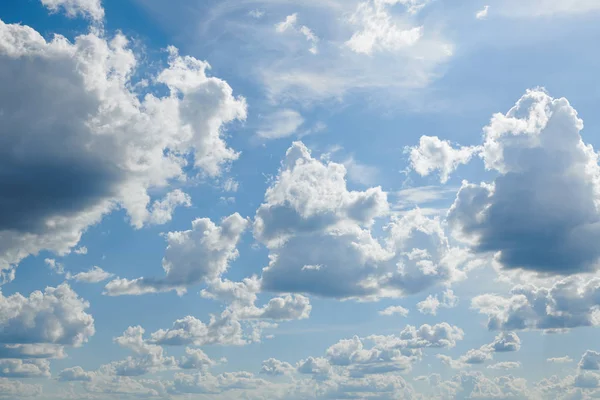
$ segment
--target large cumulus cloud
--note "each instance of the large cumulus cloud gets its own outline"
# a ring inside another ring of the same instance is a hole
[[[136,56],[128,47],[128,41],[122,34],[108,39],[98,32],[79,36],[72,42],[59,35],[48,41],[31,27],[0,22],[0,82],[3,88],[0,98],[0,193],[0,266],[6,280],[12,277],[11,268],[28,255],[46,249],[65,255],[75,245],[86,228],[117,207],[125,208],[133,226],[165,222],[176,205],[189,205],[189,198],[179,193],[168,196],[151,208],[149,189],[166,192],[170,181],[185,178],[184,168],[192,159],[194,168],[209,176],[218,176],[224,163],[236,159],[238,154],[227,146],[223,138],[223,127],[227,122],[246,118],[246,100],[234,96],[227,82],[207,75],[209,64],[193,58],[180,56],[175,48],[170,47],[168,65],[151,82],[145,93],[137,92],[133,78],[138,67]],[[55,1],[47,4],[55,7],[88,3]],[[158,97],[161,87],[168,89],[167,94]]]
[[[459,249],[451,247],[439,220],[425,217],[418,209],[401,216],[390,216],[386,193],[377,186],[363,191],[347,190],[344,165],[331,162],[324,163],[313,157],[304,144],[296,142],[288,150],[277,177],[266,192],[265,201],[257,211],[254,223],[254,236],[270,249],[270,262],[262,273],[262,288],[269,291],[311,293],[325,297],[344,298],[375,298],[383,296],[399,296],[420,291],[437,284],[450,282],[461,277],[461,269],[465,256]],[[385,235],[377,235],[373,225],[377,220],[385,225]]]
[[[597,152],[580,137],[583,123],[570,103],[565,98],[555,99],[542,90],[529,90],[507,114],[495,114],[484,132],[483,159],[487,168],[497,172],[498,176],[492,183],[475,184],[464,182],[448,215],[448,221],[458,237],[471,244],[476,252],[497,253],[497,259],[507,269],[519,268],[552,274],[570,274],[597,269],[600,250],[596,244],[600,236],[600,171]]]

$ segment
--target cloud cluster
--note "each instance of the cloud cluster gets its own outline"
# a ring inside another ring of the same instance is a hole
[[[520,285],[513,288],[508,297],[491,294],[485,294],[477,296],[472,300],[472,307],[488,317],[488,330],[524,330],[528,329],[551,330],[561,330],[585,326],[597,326],[599,322],[597,316],[599,306],[600,280],[596,278],[587,281],[581,278],[571,277],[557,282],[549,288],[539,287],[532,285]]]
[[[49,42],[31,27],[0,22],[0,82],[5,89],[0,97],[2,135],[0,165],[4,171],[0,180],[2,212],[0,216],[0,266],[5,280],[14,278],[13,267],[27,256],[45,249],[64,255],[77,244],[84,230],[118,207],[125,209],[133,227],[168,221],[175,205],[188,205],[189,199],[181,192],[172,192],[152,206],[149,190],[166,192],[170,181],[186,179],[185,167],[189,164],[207,176],[218,176],[224,164],[237,158],[238,154],[224,142],[224,128],[227,123],[246,118],[246,100],[234,96],[231,87],[224,81],[208,75],[209,64],[191,57],[180,56],[174,47],[169,47],[168,66],[145,82],[149,84],[141,93],[134,77],[139,67],[136,55],[128,46],[128,39],[120,34],[108,39],[96,32],[78,36],[72,43],[58,34]],[[95,2],[73,1],[48,1],[46,5],[78,10]],[[164,89],[168,89],[164,96],[155,95]]]
[[[390,216],[387,195],[378,186],[364,191],[349,191],[346,186],[346,170],[343,165],[332,162],[324,163],[312,157],[308,149],[301,142],[295,142],[288,150],[278,175],[267,190],[264,203],[257,210],[253,228],[254,236],[270,250],[270,263],[262,272],[262,288],[268,291],[310,293],[325,297],[344,298],[361,298],[394,297],[417,292],[442,283],[449,283],[464,276],[461,267],[468,256],[459,249],[451,247],[439,220],[426,217],[417,209],[400,216]],[[378,220],[385,221],[386,237],[374,237],[373,223]]]
[[[68,17],[74,17],[79,15],[91,18],[91,19],[99,21],[104,18],[104,10],[101,4],[101,0],[42,0],[40,2],[52,12],[57,12],[61,9]]]

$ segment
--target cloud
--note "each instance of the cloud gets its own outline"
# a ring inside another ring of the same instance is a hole
[[[64,382],[74,382],[72,381],[89,382],[94,378],[95,374],[92,372],[87,372],[83,370],[80,366],[74,366],[76,367],[68,368],[64,369],[59,373],[58,380]]]
[[[166,274],[164,278],[138,278],[133,280],[123,279],[116,279],[108,283],[105,288],[107,294],[112,296],[125,295],[134,295],[175,290],[182,293],[190,286],[219,278],[227,269],[230,262],[238,257],[237,245],[243,232],[245,231],[248,221],[236,213],[223,219],[219,227],[209,219],[202,218],[192,221],[192,230],[170,232],[166,234],[167,246],[162,264]]]
[[[521,363],[519,362],[500,362],[488,366],[487,368],[490,369],[506,370],[513,369],[521,368]]]
[[[179,367],[183,369],[195,369],[206,370],[216,365],[217,363],[211,359],[200,349],[185,348],[186,355],[184,355],[179,363]]]
[[[50,377],[50,368],[49,361],[44,359],[27,360],[17,359],[0,359],[0,377],[11,378],[31,378]]]
[[[5,133],[2,140],[1,166],[4,173],[0,179],[2,213],[0,217],[0,268],[6,281],[14,278],[14,267],[24,258],[45,249],[63,256],[78,243],[83,231],[116,208],[125,209],[132,225],[138,229],[148,223],[165,221],[175,203],[167,201],[166,213],[160,201],[154,210],[147,209],[151,202],[149,191],[162,192],[172,180],[186,179],[185,166],[192,161],[196,171],[210,177],[218,177],[224,165],[238,157],[238,153],[228,147],[224,140],[225,124],[246,118],[246,101],[233,95],[231,88],[225,81],[206,75],[210,65],[195,58],[180,56],[174,47],[169,47],[168,66],[158,73],[144,93],[134,92],[132,79],[139,67],[136,55],[128,46],[128,39],[122,35],[106,38],[93,33],[76,37],[72,43],[58,34],[49,42],[29,26],[0,23],[0,77],[11,77],[0,81],[5,90],[0,98],[0,125]],[[160,97],[154,95],[162,88],[168,89],[168,93]],[[24,182],[16,188],[15,181]],[[60,102],[56,94],[60,87]]]
[[[441,303],[437,296],[430,295],[424,300],[416,304],[416,306],[420,313],[427,314],[436,315],[437,311],[440,307],[447,308],[453,308],[457,306],[458,302],[458,298],[451,289],[447,289],[443,294]]]
[[[393,20],[387,9],[388,6],[400,2],[398,1],[367,0],[358,4],[356,11],[350,16],[349,21],[359,27],[359,28],[345,44],[352,50],[357,53],[363,53],[369,55],[375,52],[382,51],[396,51],[403,48],[412,46],[422,38],[423,26],[414,27],[397,25]]]
[[[480,20],[485,19],[487,18],[489,10],[490,7],[487,4],[486,6],[475,14],[476,19]]]
[[[215,375],[208,373],[189,374],[177,373],[172,385],[168,389],[171,394],[217,394],[226,392],[230,390],[252,389],[263,386],[267,386],[268,382],[258,378],[248,372],[235,372],[231,373],[227,372],[226,373]]]
[[[390,306],[383,310],[379,311],[379,314],[385,316],[399,315],[403,317],[407,316],[409,312],[410,311],[401,306]]]
[[[288,15],[285,20],[275,25],[276,32],[281,33],[279,34],[289,31],[293,31],[302,35],[303,35],[306,40],[312,44],[309,50],[313,55],[318,53],[317,43],[319,42],[319,39],[310,28],[304,25],[297,27],[298,13],[293,13],[295,14]]]
[[[55,288],[51,287],[46,288],[44,292],[36,291],[25,297],[18,293],[5,297],[0,292],[0,344],[50,344],[79,347],[86,342],[95,332],[93,317],[85,311],[89,308],[89,303],[80,298],[67,284],[62,284]]]
[[[95,266],[88,271],[78,273],[74,275],[68,277],[68,279],[72,279],[78,282],[93,283],[98,283],[106,280],[114,276],[114,274],[106,272],[101,267]]]
[[[270,115],[265,118],[261,128],[257,131],[257,135],[261,138],[266,139],[277,139],[290,136],[296,133],[298,129],[304,122],[304,118],[296,111],[289,109],[282,109]]]
[[[390,216],[387,195],[378,186],[364,191],[349,191],[346,186],[346,170],[343,165],[332,162],[324,163],[314,158],[302,143],[296,142],[288,150],[278,175],[266,191],[264,203],[257,210],[253,227],[254,237],[267,246],[270,252],[270,263],[262,272],[262,288],[269,291],[289,293],[309,293],[325,297],[344,298],[360,298],[395,297],[418,292],[434,285],[458,279],[461,274],[457,267],[463,262],[466,255],[459,250],[450,247],[439,220],[426,218],[416,209],[400,217]],[[374,237],[371,228],[376,219],[382,219],[387,236],[383,238]]]
[[[561,330],[585,326],[595,326],[599,324],[597,313],[600,306],[598,294],[600,290],[600,281],[596,278],[590,279],[568,278],[559,281],[549,288],[537,287],[533,285],[520,285],[513,288],[508,297],[491,294],[485,294],[477,296],[472,300],[472,307],[488,317],[488,330],[532,330],[536,329],[545,330]]]
[[[573,359],[571,357],[567,356],[564,356],[562,357],[548,358],[546,361],[550,363],[556,363],[558,364],[569,363],[573,362]]]
[[[0,398],[8,398],[8,399],[17,397],[21,398],[28,397],[39,397],[42,393],[42,388],[40,385],[32,384],[25,384],[17,380],[13,380],[4,378],[0,378]]]
[[[482,346],[478,349],[472,349],[467,351],[467,353],[461,356],[456,360],[449,356],[438,353],[437,357],[443,363],[454,369],[462,369],[473,365],[480,364],[493,360],[494,353],[501,352],[510,352],[519,351],[521,345],[520,338],[513,332],[502,332],[496,336],[493,342]],[[498,369],[516,367],[507,365],[511,364],[499,363],[487,368]]]
[[[467,147],[462,147],[458,149],[454,149],[449,141],[441,140],[436,136],[421,136],[419,146],[406,148],[410,155],[411,168],[421,176],[426,176],[437,170],[439,172],[440,182],[445,183],[449,180],[450,174],[456,170],[459,165],[468,163],[475,154],[481,149],[477,146]]]
[[[61,9],[68,17],[75,17],[79,15],[87,17],[98,21],[104,19],[104,10],[101,4],[101,0],[41,0],[42,4],[52,12],[57,12]]]
[[[579,368],[583,370],[600,370],[600,353],[591,350],[587,350],[583,355],[578,365]]]
[[[76,254],[80,255],[84,255],[88,253],[88,250],[86,246],[82,246],[72,251]]]
[[[170,192],[161,200],[156,200],[153,204],[150,213],[149,222],[155,224],[164,224],[171,221],[173,213],[176,207],[181,206],[190,207],[192,204],[190,196],[178,189]]]
[[[523,269],[549,274],[565,275],[596,270],[600,254],[596,241],[600,234],[600,211],[597,206],[600,181],[600,169],[597,155],[591,146],[584,143],[580,134],[583,124],[574,109],[565,98],[554,99],[541,89],[528,91],[507,114],[494,114],[490,124],[484,130],[484,143],[481,155],[487,168],[498,172],[498,177],[491,183],[473,184],[464,182],[448,215],[447,220],[456,237],[472,245],[474,251],[480,253],[496,253],[497,259],[506,269]]]
[[[286,362],[283,362],[273,358],[263,361],[260,373],[271,376],[278,376],[287,375],[293,373],[296,369],[290,364]]]
[[[508,352],[519,351],[521,346],[521,341],[517,334],[513,332],[501,332],[489,346],[493,351],[498,352]]]

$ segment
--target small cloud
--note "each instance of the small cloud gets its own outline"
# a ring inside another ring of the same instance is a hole
[[[550,363],[562,364],[567,363],[572,363],[573,361],[574,360],[570,357],[568,356],[564,356],[562,357],[548,358],[546,361]]]
[[[82,246],[74,250],[74,253],[80,255],[86,255],[88,252],[88,250],[86,246]]]
[[[487,4],[483,9],[477,12],[475,16],[477,20],[482,20],[487,18],[489,10],[489,6]]]
[[[232,178],[228,178],[222,185],[222,190],[226,192],[237,192],[238,188],[239,188],[239,184],[236,180]]]
[[[399,315],[403,317],[406,317],[410,311],[405,308],[401,306],[391,306],[387,308],[378,312],[380,315],[385,316]]]
[[[294,29],[295,25],[297,21],[297,13],[293,13],[295,14],[288,15],[284,21],[279,23],[275,25],[275,28],[277,32],[282,33],[288,30],[289,29]]]
[[[275,25],[275,28],[278,33],[283,33],[289,30],[299,33],[303,35],[307,41],[311,43],[309,50],[313,55],[318,53],[317,43],[319,42],[319,39],[309,27],[303,25],[299,28],[296,27],[297,21],[297,13],[295,13],[287,16],[285,20]]]
[[[258,19],[262,18],[265,14],[265,12],[261,10],[256,9],[248,12],[248,15],[253,18]]]
[[[257,131],[257,135],[261,138],[266,139],[279,139],[293,135],[304,122],[304,118],[296,111],[289,109],[282,109],[264,118],[261,128]]]

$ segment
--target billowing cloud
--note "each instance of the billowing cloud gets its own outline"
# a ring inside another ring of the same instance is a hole
[[[285,375],[293,373],[296,369],[290,364],[273,358],[263,361],[260,373],[263,374],[273,376],[278,376]]]
[[[599,322],[595,315],[600,306],[598,293],[600,293],[600,280],[596,278],[589,280],[585,280],[577,278],[570,278],[556,282],[551,288],[538,287],[531,285],[521,285],[513,288],[508,297],[491,294],[485,294],[477,296],[472,300],[472,307],[488,317],[488,330],[523,330],[530,329],[553,330],[560,330],[585,326],[596,326]]]
[[[487,168],[496,171],[499,176],[491,183],[475,184],[464,182],[448,215],[448,221],[457,237],[471,244],[477,253],[496,253],[498,261],[507,269],[520,268],[544,273],[564,275],[596,270],[600,256],[600,249],[595,245],[600,236],[600,168],[597,155],[592,146],[584,143],[580,134],[583,124],[574,109],[565,98],[554,99],[542,90],[529,90],[507,114],[494,114],[490,124],[484,129],[485,139],[481,155]]]
[[[225,81],[206,75],[210,65],[194,58],[180,56],[174,47],[169,47],[168,66],[148,81],[151,85],[138,94],[133,77],[139,65],[123,34],[108,39],[94,33],[78,36],[72,43],[58,34],[49,42],[31,27],[0,22],[0,83],[5,89],[0,97],[0,126],[3,131],[0,162],[3,173],[0,179],[2,213],[0,217],[0,267],[6,279],[12,279],[14,266],[27,256],[45,249],[64,255],[77,244],[84,230],[118,207],[125,209],[132,225],[140,229],[144,224],[166,222],[174,206],[188,204],[184,193],[174,192],[151,207],[150,188],[154,193],[166,190],[171,181],[185,179],[184,167],[192,162],[197,172],[213,177],[218,176],[224,164],[237,158],[238,154],[224,142],[224,127],[228,122],[244,119],[246,115],[245,99],[233,96],[231,88]],[[81,1],[47,1],[51,5],[59,6],[91,4]],[[156,96],[160,88],[168,88],[168,93],[160,97]]]
[[[70,346],[80,346],[87,341],[95,332],[93,317],[85,311],[89,308],[89,303],[80,298],[66,283],[55,288],[47,287],[44,292],[38,291],[31,293],[29,297],[25,297],[18,293],[5,297],[0,292],[0,343],[12,345],[17,344],[50,344]]]
[[[42,393],[42,388],[40,385],[32,384],[27,384],[23,383],[18,380],[14,380],[5,378],[0,378],[0,398],[13,399],[17,397],[22,398],[35,397],[39,397]]]
[[[0,377],[15,378],[29,378],[50,377],[50,366],[48,360],[40,359],[27,360],[17,359],[0,359]]]
[[[238,257],[237,245],[248,224],[247,220],[236,213],[223,219],[220,226],[215,225],[210,219],[204,218],[193,220],[191,230],[166,233],[167,246],[162,264],[166,274],[164,278],[140,278],[132,280],[122,279],[116,279],[106,284],[106,293],[113,296],[120,295],[134,295],[175,290],[179,292],[185,291],[187,287],[219,278],[227,269],[230,261]]]
[[[89,382],[94,378],[95,374],[92,372],[88,372],[84,370],[79,366],[75,366],[77,367],[67,368],[61,371],[58,376],[58,381],[69,382],[78,381],[85,382]]]
[[[587,350],[583,355],[578,365],[579,368],[583,370],[600,370],[600,353],[592,350]]]
[[[378,187],[360,191],[349,191],[346,186],[344,165],[331,162],[324,163],[314,158],[302,143],[296,142],[287,152],[278,176],[267,190],[264,202],[257,211],[254,223],[254,235],[270,249],[270,264],[262,271],[262,289],[278,292],[310,293],[326,297],[345,298],[374,298],[382,296],[396,297],[409,293],[415,293],[440,283],[447,283],[460,278],[462,274],[458,267],[466,260],[466,254],[458,249],[450,247],[439,219],[429,219],[416,210],[399,217],[390,215],[387,195]],[[387,219],[386,229],[387,237],[382,238],[374,237],[370,227],[376,219]]]

